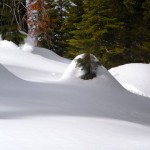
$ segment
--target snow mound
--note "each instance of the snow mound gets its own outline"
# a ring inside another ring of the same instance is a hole
[[[78,75],[81,74],[80,69],[75,67],[74,61],[68,66],[67,62],[65,63],[64,59],[45,49],[43,52],[39,47],[37,54],[21,51],[17,46],[12,43],[5,42],[3,46],[0,44],[0,70],[0,128],[1,132],[0,137],[1,141],[0,148],[2,150],[39,150],[43,149],[66,150],[116,150],[150,150],[150,100],[149,98],[133,94],[125,90],[117,81],[103,66],[99,66],[97,72],[97,77],[92,80],[82,80],[78,79]],[[67,79],[59,82],[38,83],[41,81],[46,80],[44,81],[53,80],[51,74],[61,76],[63,73],[63,77]],[[26,79],[30,81],[36,80],[36,82],[28,82],[21,79]],[[133,89],[137,88],[132,86]],[[144,79],[148,80],[149,78]]]
[[[133,93],[148,97],[150,97],[150,80],[149,76],[150,72],[150,64],[146,64],[137,63],[133,64],[128,64],[113,68],[108,71],[117,79],[120,84],[129,91]]]
[[[67,68],[64,73],[62,77],[62,79],[70,79],[68,78],[77,79],[81,79],[83,75],[84,75],[86,70],[84,69],[85,67],[80,65],[78,61],[79,60],[83,60],[86,54],[82,54],[77,56],[74,58],[74,59]],[[96,74],[97,76],[98,74],[98,70],[99,70],[98,68],[94,68],[94,64],[93,66],[94,63],[99,63],[99,61],[94,55],[90,54],[90,57],[91,61],[90,59],[91,63],[90,61],[91,65],[91,72],[94,72],[95,70]]]
[[[81,68],[77,67],[77,59],[82,58],[83,58],[83,55],[85,54],[81,54],[81,55],[76,56],[69,65],[62,76],[61,80],[62,79],[69,79],[70,78],[75,79],[79,78],[78,79],[83,75],[83,70],[82,72]]]
[[[83,58],[83,55],[85,54],[82,54],[75,57],[75,58],[70,64],[64,72],[64,73],[60,79],[61,80],[63,81],[70,80],[73,82],[79,80],[77,81],[81,81],[81,77],[84,73],[82,69],[82,68],[77,66],[77,61],[79,58]],[[121,83],[120,85],[117,80],[110,74],[104,66],[100,65],[99,65],[96,72],[96,78],[94,78],[92,82],[94,82],[94,85],[97,81],[98,82],[102,83],[103,82],[108,85],[111,86],[115,86],[116,84],[117,88],[122,89]],[[97,58],[95,56],[95,61],[98,62]],[[90,80],[88,81],[90,82]],[[84,83],[84,80],[83,81]]]
[[[24,80],[32,81],[37,82],[48,82],[50,81],[59,79],[68,65],[69,64],[65,63],[65,59],[62,58],[57,55],[49,50],[46,50],[42,52],[46,54],[45,55],[49,56],[49,59],[42,56],[37,53],[36,55],[30,52],[30,47],[28,44],[20,47],[15,44],[12,42],[4,40],[5,41],[0,41],[0,63],[4,65],[7,69],[15,75]],[[38,48],[34,48],[34,51],[38,50],[42,51],[42,49]],[[25,48],[26,50],[24,51],[23,49]]]
[[[8,50],[6,49],[10,49],[13,50],[18,49],[18,46],[14,43],[10,41],[4,40],[0,40],[0,46],[1,50],[2,48]]]

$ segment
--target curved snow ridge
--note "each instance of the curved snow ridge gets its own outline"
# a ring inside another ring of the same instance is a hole
[[[16,76],[24,80],[36,82],[48,82],[58,80],[61,76],[68,65],[67,60],[64,57],[64,59],[53,52],[49,51],[51,50],[42,49],[40,49],[39,47],[40,52],[43,50],[42,54],[44,54],[45,55],[36,54],[31,53],[30,48],[32,48],[28,45],[26,45],[19,47],[15,44],[12,42],[4,40],[5,41],[0,41],[0,63],[12,73]],[[50,58],[45,58],[44,56],[48,56]],[[38,49],[38,48],[34,48],[34,50]]]
[[[67,64],[61,62],[54,59],[48,59],[43,57],[39,55],[37,55],[30,53],[22,51],[19,47],[12,42],[6,41],[1,41],[0,44],[0,50],[1,48],[0,55],[0,63],[4,65],[17,66],[23,67],[27,67],[32,69],[43,70],[49,70],[51,71],[52,69],[56,71],[60,70],[64,70],[62,68],[65,66],[67,66]],[[60,66],[59,68],[57,67]],[[52,55],[51,57],[53,57]]]
[[[58,61],[60,62],[69,64],[71,61],[71,60],[64,58],[58,55],[54,52],[50,50],[43,48],[38,47],[34,47],[34,49],[32,53],[35,54],[36,54],[48,59]]]
[[[113,68],[112,67],[109,71],[119,83],[123,85],[126,89],[135,93],[143,96],[150,97],[150,80],[149,76],[150,72],[150,64],[134,63],[130,64],[128,64],[120,66]]]
[[[131,84],[125,83],[121,82],[123,83],[121,83],[124,88],[129,91],[135,94],[140,95],[146,97],[150,97],[150,95],[146,94],[138,89],[132,85]]]

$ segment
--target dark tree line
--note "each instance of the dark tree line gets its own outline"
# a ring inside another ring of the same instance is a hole
[[[97,56],[105,66],[109,68],[109,67],[116,66],[127,63],[136,62],[150,63],[150,1],[148,0],[97,0],[83,0],[81,5],[81,1],[74,0],[75,6],[71,8],[69,16],[67,22],[68,20],[69,25],[73,24],[73,27],[69,33],[70,37],[69,36],[68,42],[69,46],[66,55],[73,56],[79,53],[84,52],[90,52]]]
[[[72,58],[81,53],[92,53],[98,57],[103,65],[109,68],[115,66],[127,63],[137,62],[148,63],[150,62],[150,1],[148,0],[78,0],[29,0],[29,4],[25,4],[25,0],[0,0],[0,33],[3,39],[7,39],[19,44],[24,37],[19,31],[20,29],[25,31],[34,38],[36,46],[39,46],[51,49],[60,55],[65,57]]]
[[[21,0],[1,0],[0,3],[0,34],[2,35],[2,39],[4,39],[12,41],[16,43],[17,44],[21,43],[25,37],[26,36],[22,34],[18,31],[21,30],[27,31],[27,25],[25,16],[26,10],[26,5],[25,1]]]

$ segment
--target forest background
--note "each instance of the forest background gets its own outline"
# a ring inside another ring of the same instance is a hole
[[[91,53],[95,55],[105,67],[109,68],[129,63],[150,63],[150,0],[79,0],[11,0],[0,0],[0,30],[1,38],[12,41],[18,45],[22,43],[26,35],[19,31],[23,31],[32,37],[36,46],[47,48],[57,53],[58,55],[69,58],[73,58],[77,55],[83,53]]]

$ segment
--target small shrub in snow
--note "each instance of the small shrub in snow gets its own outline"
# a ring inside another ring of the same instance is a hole
[[[84,54],[83,53],[83,57],[77,59],[76,62],[77,62],[76,67],[82,68],[81,69],[83,72],[83,76],[82,74],[81,79],[87,80],[95,78],[97,75],[97,69],[100,63],[97,58],[93,55],[88,53]]]

